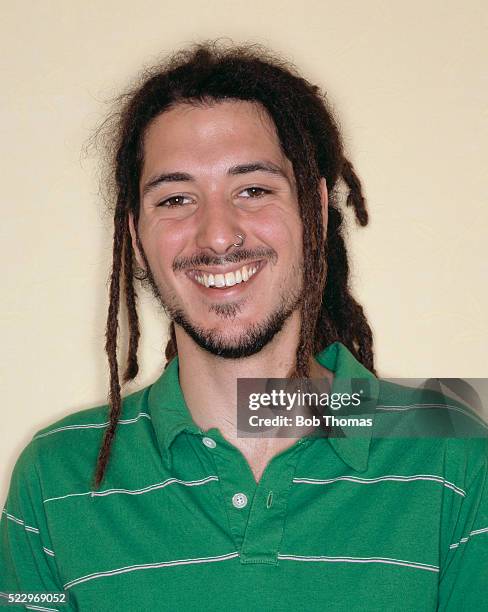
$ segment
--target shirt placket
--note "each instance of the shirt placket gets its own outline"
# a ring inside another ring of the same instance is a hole
[[[201,434],[201,443],[207,454],[211,457],[217,473],[222,497],[219,503],[223,503],[228,517],[230,530],[237,550],[241,548],[245,533],[253,500],[257,487],[255,480],[247,462],[242,454],[232,445],[226,441],[217,429],[212,429]]]
[[[257,563],[276,565],[286,517],[289,494],[298,459],[306,440],[302,440],[271,459],[260,479],[259,484],[255,482],[253,474],[245,458],[237,448],[225,440],[216,428],[203,434],[202,443],[212,457],[219,479],[223,502],[226,508],[231,532],[240,555],[240,560],[242,564]]]

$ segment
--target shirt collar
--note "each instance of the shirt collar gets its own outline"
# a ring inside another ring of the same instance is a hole
[[[350,416],[372,418],[372,425],[363,427],[342,427],[342,437],[330,436],[328,440],[334,450],[344,462],[357,471],[365,471],[368,466],[369,453],[374,421],[375,411],[378,400],[380,388],[379,380],[365,366],[361,364],[345,346],[339,342],[335,342],[316,355],[317,361],[326,368],[334,372],[334,378],[331,393],[352,393],[362,389],[361,402],[358,413]]]
[[[184,430],[196,434],[204,433],[194,422],[185,401],[179,381],[178,357],[175,357],[168,365],[158,380],[149,388],[148,405],[160,450],[164,459],[169,460],[169,449],[176,436]],[[351,392],[351,380],[359,380],[367,386],[368,403],[367,408],[368,416],[373,417],[379,390],[379,383],[375,376],[361,364],[343,344],[335,342],[316,355],[316,359],[321,365],[334,372],[334,380],[331,392]],[[363,471],[367,469],[372,430],[372,427],[364,427],[358,436],[358,428],[347,428],[342,428],[343,437],[329,437],[328,441],[336,453],[344,462],[357,471]]]

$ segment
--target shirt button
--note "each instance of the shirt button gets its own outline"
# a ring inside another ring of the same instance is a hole
[[[248,501],[248,500],[247,496],[243,493],[236,493],[232,498],[232,502],[235,508],[242,508],[246,506]]]
[[[215,448],[216,446],[216,442],[211,438],[207,437],[203,437],[202,440],[203,444],[209,448]]]

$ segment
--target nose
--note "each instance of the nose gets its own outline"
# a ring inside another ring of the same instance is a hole
[[[222,198],[215,197],[206,201],[205,205],[200,208],[198,222],[198,229],[196,238],[197,248],[204,250],[208,250],[220,255],[224,254],[232,248],[235,248],[233,244],[240,241],[235,234],[242,233],[242,228],[239,228],[237,217],[237,212],[231,203]]]

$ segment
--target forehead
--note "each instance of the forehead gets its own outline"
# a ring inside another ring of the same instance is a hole
[[[147,128],[144,138],[144,167],[141,179],[156,169],[181,170],[189,167],[207,169],[211,167],[217,171],[231,165],[262,159],[291,166],[282,151],[274,123],[264,107],[256,103],[244,101],[219,101],[219,102],[200,104],[181,103],[164,112],[153,120]]]

